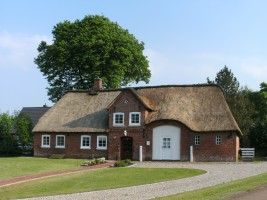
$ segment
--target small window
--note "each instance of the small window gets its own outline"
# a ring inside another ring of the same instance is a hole
[[[197,135],[195,137],[195,145],[200,145],[200,137],[201,136]]]
[[[141,125],[140,124],[140,112],[131,112],[130,115],[130,125],[135,126]]]
[[[123,126],[124,124],[124,113],[114,113],[113,118],[113,125],[116,126]]]
[[[102,149],[106,150],[107,148],[107,136],[97,136],[97,149]]]
[[[222,136],[218,135],[216,137],[216,145],[220,145],[221,143],[221,137]]]
[[[87,135],[82,135],[81,138],[81,147],[79,148],[84,149],[90,149],[91,147],[91,137]]]
[[[65,136],[63,135],[57,135],[56,138],[56,148],[65,148]]]
[[[42,142],[41,147],[48,148],[50,148],[50,135],[42,135]]]

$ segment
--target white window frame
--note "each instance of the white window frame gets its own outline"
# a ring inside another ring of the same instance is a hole
[[[65,148],[65,135],[56,135],[56,144],[55,148]],[[59,137],[63,137],[63,140],[64,144],[62,145],[58,145],[58,139]]]
[[[216,145],[221,145],[222,141],[221,143],[221,135],[216,135],[216,142],[215,140]]]
[[[80,148],[83,149],[91,149],[91,136],[89,135],[81,135],[81,139]],[[83,139],[85,138],[89,138],[89,146],[84,146],[83,143]]]
[[[201,140],[200,139],[200,135],[195,135],[195,145],[200,145]]]
[[[51,142],[51,136],[46,134],[47,135],[42,135],[41,147],[44,148],[50,148]],[[47,141],[43,139],[46,137],[50,138],[49,139],[49,144],[48,145],[43,143],[45,142],[43,141]]]
[[[107,136],[102,135],[98,135],[100,136],[97,136],[97,149],[102,150],[107,150]],[[104,139],[106,143],[106,145],[104,146],[99,146],[100,139]]]
[[[129,125],[132,126],[140,126],[141,124],[141,113],[139,112],[130,112],[129,115]],[[139,123],[133,123],[132,120],[132,115],[136,115],[137,113],[139,116]]]
[[[124,113],[120,112],[115,112],[117,113],[113,113],[113,125],[116,126],[124,126]],[[122,115],[122,123],[116,123],[116,116],[118,115]]]

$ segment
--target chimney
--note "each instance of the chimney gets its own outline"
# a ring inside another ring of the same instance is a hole
[[[95,77],[94,82],[92,89],[90,90],[90,94],[98,94],[101,89],[102,91],[102,79],[100,78],[96,78]]]

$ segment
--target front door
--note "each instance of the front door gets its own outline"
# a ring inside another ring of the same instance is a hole
[[[123,160],[128,159],[132,160],[132,152],[133,146],[132,148],[133,144],[133,141],[131,137],[122,137],[121,140],[121,159]]]
[[[166,159],[168,160],[172,159],[172,152],[171,147],[172,149],[171,144],[171,138],[169,137],[163,137],[162,140],[162,159]]]

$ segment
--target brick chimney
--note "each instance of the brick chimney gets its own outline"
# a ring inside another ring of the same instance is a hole
[[[102,79],[100,78],[96,78],[95,77],[94,82],[92,89],[90,90],[90,94],[98,94],[101,89],[102,91]]]

